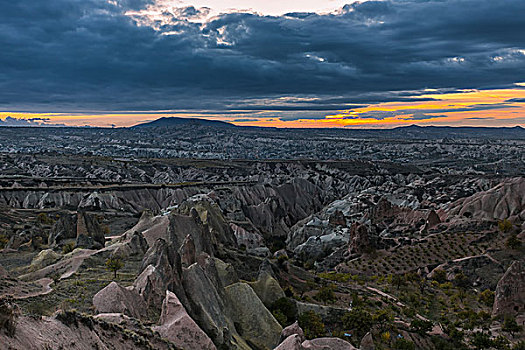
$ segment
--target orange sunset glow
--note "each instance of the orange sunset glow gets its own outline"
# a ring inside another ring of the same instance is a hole
[[[516,84],[515,88],[505,89],[464,91],[456,93],[435,93],[430,90],[417,97],[432,100],[421,102],[390,102],[367,105],[362,107],[325,113],[317,118],[300,118],[301,112],[297,112],[298,118],[294,120],[276,117],[260,117],[259,114],[270,114],[265,111],[248,114],[248,110],[234,110],[240,120],[236,121],[231,115],[225,116],[219,111],[206,113],[206,119],[229,121],[236,125],[270,127],[299,128],[347,127],[356,127],[360,128],[373,127],[386,128],[412,124],[425,125],[441,125],[506,126],[525,125],[525,103],[512,101],[525,98],[525,89],[522,84]],[[63,124],[68,126],[127,127],[164,116],[189,117],[202,117],[202,113],[197,112],[157,111],[153,113],[135,112],[131,113],[102,113],[92,114],[0,112],[0,118],[10,117],[23,119],[42,118],[45,124]],[[383,113],[385,117],[377,117],[377,113]],[[240,117],[246,118],[245,122]]]

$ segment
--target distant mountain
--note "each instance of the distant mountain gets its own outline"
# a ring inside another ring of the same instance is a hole
[[[426,138],[430,139],[437,138],[488,138],[513,139],[511,138],[521,139],[525,138],[525,129],[520,126],[510,127],[462,127],[440,126],[423,126],[412,125],[410,126],[398,127],[391,130],[392,136],[404,138]]]
[[[193,125],[231,128],[236,127],[235,125],[227,122],[206,119],[194,118],[167,117],[162,117],[162,118],[149,122],[136,125],[131,128],[135,129],[140,128],[163,127],[171,127],[185,125]]]

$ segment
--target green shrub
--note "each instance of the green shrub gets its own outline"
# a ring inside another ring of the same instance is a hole
[[[350,274],[340,273],[333,272],[330,272],[326,273],[319,273],[319,277],[329,280],[339,282],[348,282],[351,276]]]
[[[421,335],[424,335],[432,330],[434,324],[430,321],[417,319],[415,319],[411,322],[410,326],[412,330]]]
[[[334,286],[332,285],[321,287],[314,297],[317,301],[319,301],[327,303],[334,303],[337,299],[334,292]]]
[[[516,234],[511,234],[507,239],[505,243],[505,245],[507,248],[515,250],[515,249],[519,249],[521,246],[522,242],[518,239]]]
[[[432,279],[436,281],[441,284],[445,283],[447,280],[447,276],[446,271],[445,271],[441,269],[438,269],[434,271]]]
[[[481,350],[488,349],[492,346],[492,342],[489,335],[485,333],[481,332],[476,332],[472,335],[470,343],[475,349]]]
[[[355,336],[354,337],[355,339],[359,339],[363,337],[370,330],[373,325],[373,318],[371,314],[367,311],[359,307],[356,307],[350,311],[345,314],[342,318],[342,324],[345,329],[353,332]]]
[[[117,276],[117,271],[121,269],[124,265],[124,263],[120,257],[110,257],[105,261],[106,268],[114,273],[114,277],[116,280]]]
[[[525,341],[522,340],[515,344],[512,348],[512,350],[525,350]]]
[[[510,333],[513,335],[514,333],[518,333],[522,331],[522,326],[518,325],[515,318],[509,316],[505,316],[504,322],[502,326],[502,330]]]
[[[63,244],[62,250],[63,254],[67,254],[71,252],[75,249],[75,244],[74,242],[70,242],[64,245]]]
[[[399,338],[395,340],[395,341],[392,348],[398,350],[415,350],[415,344],[411,341],[403,338]]]
[[[480,293],[478,298],[480,302],[484,304],[489,307],[493,305],[495,296],[495,293],[490,290],[487,289]]]
[[[498,222],[498,229],[502,232],[507,233],[511,231],[513,226],[511,222],[509,220],[505,219],[503,220]]]
[[[276,313],[281,319],[276,318],[282,326],[287,326],[293,323],[296,319],[297,311],[296,303],[288,298],[284,297],[277,300],[270,306],[270,310],[275,317]]]
[[[37,217],[38,222],[42,224],[49,225],[53,224],[54,222],[54,221],[51,217],[50,219],[46,213],[39,213]]]
[[[283,314],[281,310],[278,309],[273,311],[272,310],[272,314],[279,323],[281,326],[285,327],[290,324],[288,324],[287,317]]]
[[[325,334],[325,326],[320,315],[319,315],[313,311],[307,311],[299,316],[298,321],[300,326],[303,330],[307,339],[312,339],[324,336]]]
[[[372,323],[378,325],[378,326],[380,330],[386,329],[390,326],[391,326],[394,319],[390,309],[386,308],[387,309],[381,309],[375,312],[372,317]]]
[[[6,247],[8,242],[9,242],[9,240],[5,234],[0,234],[0,249],[2,249]]]

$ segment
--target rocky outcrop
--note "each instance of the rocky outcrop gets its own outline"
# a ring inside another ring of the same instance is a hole
[[[191,265],[196,262],[196,250],[194,241],[191,235],[188,234],[182,243],[181,247],[179,249],[179,254],[181,257],[182,266],[187,267]]]
[[[525,263],[522,261],[514,261],[497,284],[495,294],[495,298],[493,306],[493,316],[525,314]]]
[[[140,273],[133,283],[134,288],[142,297],[145,301],[147,305],[159,308],[161,305],[165,296],[165,291],[169,289],[177,294],[183,303],[186,302],[184,291],[181,281],[182,269],[180,258],[174,247],[161,238],[158,238],[155,242],[148,250],[143,258]]]
[[[98,219],[95,215],[89,214],[85,212],[77,212],[76,229],[76,246],[81,248],[92,249],[99,249],[104,247],[105,243],[105,238],[104,233]]]
[[[364,224],[352,223],[350,230],[350,237],[348,245],[348,252],[351,254],[360,254],[364,252],[368,249],[373,248],[370,241],[367,226]]]
[[[299,326],[298,321],[297,321],[292,324],[284,328],[282,332],[281,333],[280,339],[280,343],[292,335],[297,335],[300,342],[299,344],[306,340],[304,333],[301,327]]]
[[[148,248],[147,242],[141,233],[137,231],[134,231],[126,233],[116,240],[111,242],[107,249],[112,251],[114,256],[118,256],[122,258],[130,256],[143,256],[146,252]]]
[[[219,244],[229,247],[236,247],[237,243],[233,232],[230,226],[225,219],[219,206],[208,196],[194,196],[181,204],[175,213],[170,216],[170,226],[171,232],[175,235],[176,242],[180,245],[189,233],[192,237],[195,244],[196,253],[205,252],[212,256],[216,254]]]
[[[38,253],[38,255],[34,258],[33,259],[30,266],[30,271],[34,271],[38,270],[55,263],[57,261],[61,258],[61,255],[55,252],[51,249],[45,249]]]
[[[302,343],[302,348],[305,350],[323,350],[327,349],[334,350],[358,350],[348,342],[343,340],[339,338],[326,337],[324,338],[318,338],[306,341]]]
[[[359,348],[359,350],[375,350],[375,346],[372,335],[369,331],[361,340]]]
[[[10,336],[0,331],[0,349],[14,349],[35,350],[46,349],[53,350],[68,349],[81,350],[104,349],[124,350],[135,349],[151,349],[166,350],[173,349],[173,345],[162,339],[159,335],[144,327],[140,327],[138,331],[128,328],[124,325],[106,321],[102,318],[89,317],[70,312],[61,312],[52,317],[38,317],[22,316],[18,319],[14,335]]]
[[[304,261],[311,260],[319,260],[329,255],[338,248],[347,244],[349,239],[348,228],[345,228],[340,231],[335,230],[327,234],[319,236],[312,236],[307,239],[307,241],[298,246],[294,250],[294,254],[300,259]]]
[[[67,240],[74,240],[77,234],[76,229],[76,222],[77,216],[73,213],[62,213],[57,221],[53,225],[48,238],[48,244],[51,246],[61,245]]]
[[[460,199],[451,205],[448,211],[449,215],[456,215],[481,219],[498,220],[508,219],[514,222],[518,222],[522,223],[525,219],[525,196],[522,195],[525,193],[525,177],[520,177],[504,181],[491,189],[486,191],[480,192],[468,197]]]
[[[435,271],[440,270],[444,270],[447,274],[447,279],[452,281],[457,274],[461,273],[466,277],[469,284],[482,290],[487,289],[494,290],[501,276],[504,274],[505,270],[501,264],[489,255],[477,255],[479,256],[474,256],[456,259],[438,266],[429,273],[428,277],[432,278]]]
[[[274,302],[279,299],[285,297],[284,292],[277,281],[273,276],[270,265],[268,260],[264,260],[259,271],[258,277],[256,281],[249,283],[261,301],[268,307]]]
[[[93,296],[93,304],[96,310],[101,313],[121,313],[136,318],[146,315],[146,305],[140,295],[136,291],[122,287],[115,282],[112,282]]]
[[[162,306],[162,311],[159,322],[160,326],[152,328],[158,332],[162,337],[167,339],[182,349],[191,349],[191,348],[207,350],[215,350],[216,348],[209,337],[199,327],[188,314],[176,295],[170,291],[166,291],[166,297]]]
[[[296,334],[293,334],[284,339],[274,350],[303,350],[302,343],[305,340],[301,340],[300,336]]]
[[[233,223],[230,223],[230,226],[235,236],[238,246],[247,249],[254,249],[264,247],[264,239],[259,233],[250,231],[244,228]]]
[[[142,214],[139,220],[136,225],[122,235],[124,236],[128,236],[133,233],[136,232],[140,233],[145,239],[149,248],[152,246],[158,238],[162,238],[166,241],[169,239],[168,234],[169,219],[168,216],[154,216],[150,210],[145,210]]]
[[[228,303],[228,310],[230,315],[236,326],[237,331],[241,336],[244,339],[256,349],[273,349],[278,343],[282,328],[279,324],[257,296],[253,290],[248,284],[239,282],[231,285],[225,288],[225,292]]]
[[[441,223],[441,220],[439,216],[436,212],[435,210],[431,210],[428,214],[425,223],[425,225],[424,229],[427,230],[432,228]]]
[[[15,334],[16,326],[17,319],[20,313],[20,311],[17,306],[10,297],[0,297],[0,335],[4,331],[8,336],[12,336]]]
[[[188,268],[183,270],[183,277],[182,282],[188,298],[188,312],[197,323],[208,335],[217,346],[230,346],[234,342],[233,335],[235,328],[232,322],[229,321],[226,315],[224,301],[212,282],[199,264],[193,264]]]
[[[328,337],[318,338],[310,340],[305,340],[302,329],[297,324],[293,324],[282,331],[281,338],[282,342],[273,350],[350,350],[358,350],[348,342],[347,342],[339,338]]]

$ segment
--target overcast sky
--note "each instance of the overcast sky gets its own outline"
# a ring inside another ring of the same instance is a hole
[[[394,125],[414,122],[453,125],[522,125],[524,118],[525,43],[525,0],[410,0],[347,2],[337,1],[257,1],[75,0],[20,0],[0,2],[0,117],[44,118],[42,123],[63,122],[67,124],[126,125],[161,115],[200,116],[233,121],[242,124],[302,126],[327,126]]]

